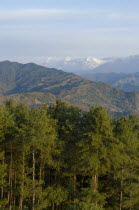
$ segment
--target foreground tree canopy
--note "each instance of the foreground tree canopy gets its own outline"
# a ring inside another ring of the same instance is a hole
[[[31,109],[22,104],[16,105],[12,100],[0,106],[0,209],[11,209],[54,210],[99,210],[104,209],[113,210],[121,209],[139,210],[139,121],[136,116],[122,117],[117,120],[112,120],[103,107],[92,107],[89,112],[84,112],[78,108],[73,106],[69,106],[58,99],[56,104],[50,107],[44,106],[37,109]]]

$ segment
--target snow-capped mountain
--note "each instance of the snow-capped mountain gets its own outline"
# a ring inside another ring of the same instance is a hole
[[[139,72],[139,55],[132,55],[134,56],[130,56],[123,58],[118,58],[111,61],[113,62],[106,62],[102,65],[95,68],[94,72],[97,73],[108,73],[112,72],[119,73],[134,73]]]
[[[135,56],[130,56],[123,58],[118,58],[112,61],[113,62],[108,62],[97,67],[88,73],[83,75],[82,73],[82,77],[83,77],[93,81],[100,82],[100,81],[106,83],[124,90],[126,92],[134,92],[139,91],[139,55],[133,55]]]
[[[107,62],[109,61],[107,61],[95,58],[90,56],[91,57],[81,58],[77,58],[77,59],[69,57],[61,58],[54,57],[50,57],[46,58],[46,60],[39,62],[41,61],[37,62],[42,65],[47,67],[60,69],[67,72],[72,72],[81,75],[85,73],[89,72],[95,68]]]

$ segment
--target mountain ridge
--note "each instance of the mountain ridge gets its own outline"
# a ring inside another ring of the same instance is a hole
[[[126,93],[119,89],[110,86],[101,82],[97,83],[83,78],[72,73],[63,72],[63,71],[52,68],[47,68],[33,63],[23,64],[16,62],[9,62],[5,61],[0,63],[0,92],[1,94],[0,99],[1,103],[13,97],[18,103],[22,102],[27,104],[31,106],[35,105],[39,105],[43,103],[47,103],[50,104],[54,103],[57,98],[60,98],[65,101],[73,105],[79,106],[81,109],[88,110],[92,106],[101,105],[103,106],[112,113],[120,114],[124,113],[128,114],[138,112],[138,100],[136,93]]]

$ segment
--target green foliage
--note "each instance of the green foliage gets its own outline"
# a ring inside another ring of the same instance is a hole
[[[98,206],[94,206],[96,205],[89,203],[91,204],[89,204],[85,202],[81,202],[74,204],[74,205],[67,208],[69,210],[102,210],[105,208]]]
[[[58,206],[62,203],[66,201],[68,196],[68,192],[63,188],[61,186],[53,185],[55,186],[50,186],[45,189],[41,196],[40,200],[40,204],[35,206],[37,207],[35,208],[40,209],[45,209],[52,206],[56,205]]]
[[[41,210],[45,209],[52,210],[84,210],[121,209],[125,210],[130,209],[139,209],[139,153],[139,121],[136,116],[122,117],[117,120],[112,120],[111,118],[103,107],[92,107],[89,112],[85,112],[76,107],[67,105],[64,101],[57,100],[55,105],[31,109],[23,104],[17,104],[11,100],[4,105],[0,106],[0,209],[26,209]]]

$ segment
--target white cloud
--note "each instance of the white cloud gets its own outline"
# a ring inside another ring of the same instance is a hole
[[[36,19],[53,17],[54,16],[64,15],[68,12],[65,10],[58,10],[54,9],[50,10],[44,9],[45,10],[41,9],[27,9],[25,10],[10,10],[0,11],[0,20],[4,20],[19,19],[25,19],[23,20],[30,19],[34,19],[34,18]]]
[[[104,19],[119,20],[139,20],[139,15],[133,14],[128,14],[116,13],[105,10],[101,10],[95,9],[94,10],[90,9],[83,10],[77,9],[79,10],[71,9],[26,9],[22,10],[0,10],[0,20],[37,20],[47,20],[59,18],[63,18],[62,19],[66,18],[75,19],[73,18],[84,19],[94,18],[97,19],[101,19],[106,20]]]
[[[137,14],[133,14],[119,13],[111,13],[107,15],[109,16],[108,17],[112,19],[112,20],[127,21],[139,21],[139,15]]]
[[[87,11],[89,10],[84,10],[66,9],[26,9],[22,10],[0,10],[0,20],[16,20],[14,19],[21,20],[34,20],[39,19],[37,20],[44,19],[51,19],[60,17],[63,18],[63,19],[68,17],[68,18],[72,19],[76,17],[78,18],[90,16],[90,15],[92,16],[96,15],[96,12],[98,13],[98,11],[91,11],[93,10]]]

